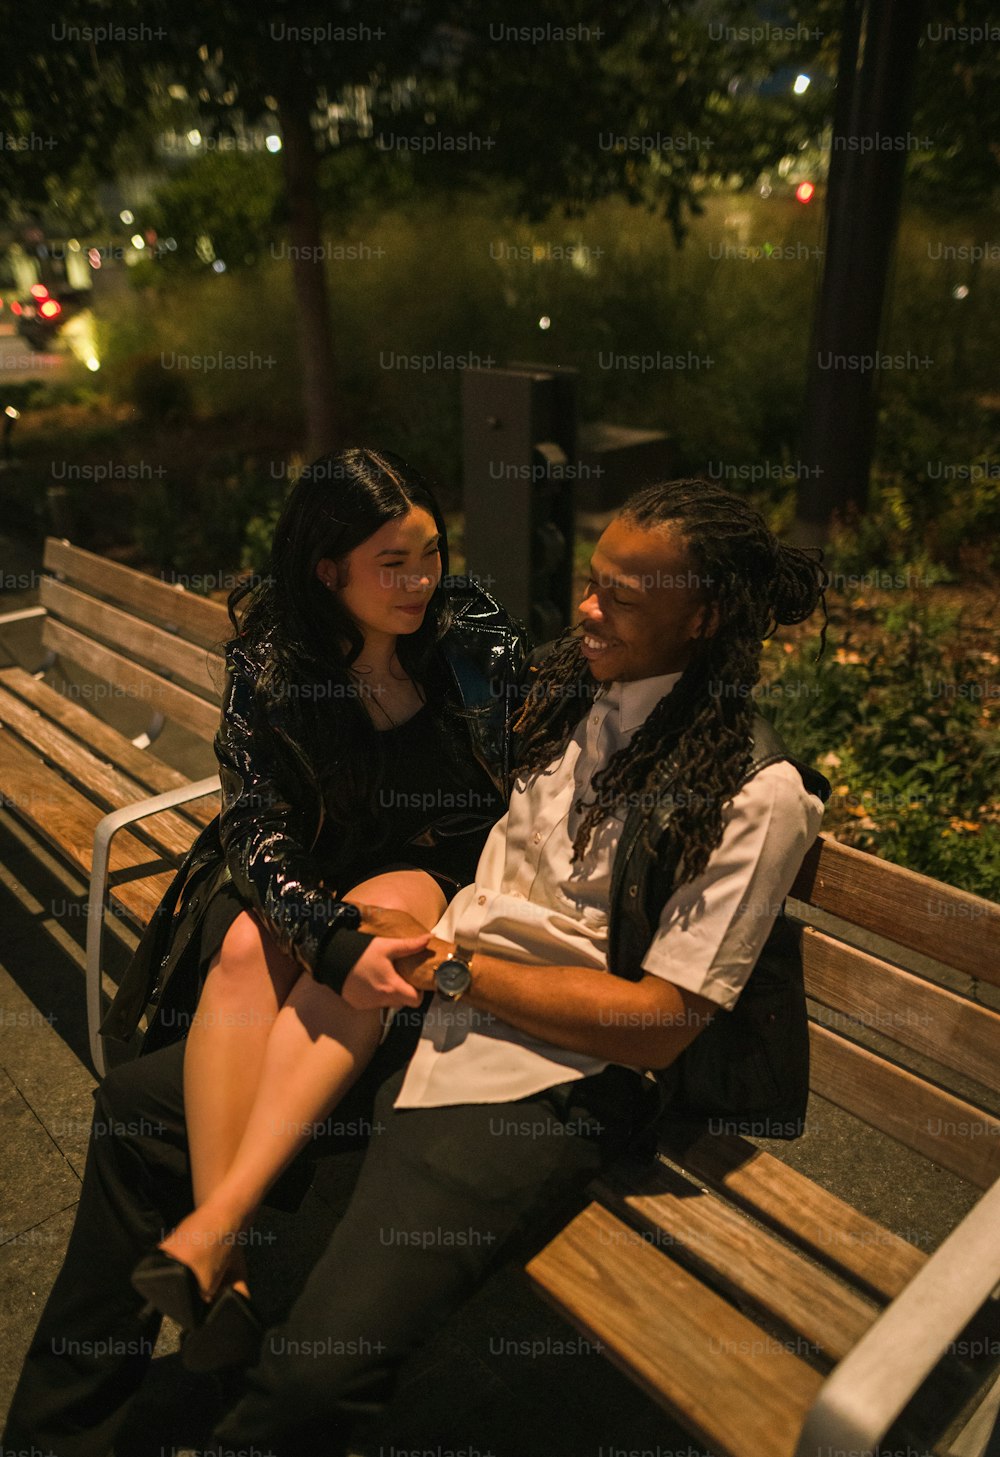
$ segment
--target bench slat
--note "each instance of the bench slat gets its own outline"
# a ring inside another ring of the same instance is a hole
[[[669,1258],[642,1242],[628,1241],[627,1227],[601,1206],[592,1203],[526,1266],[528,1275],[543,1294],[587,1336],[608,1346],[605,1354],[720,1457],[792,1457],[804,1417],[822,1383],[822,1376]]]
[[[202,738],[212,740],[218,728],[220,712],[218,705],[210,703],[183,687],[169,682],[110,649],[102,646],[71,628],[51,618],[46,618],[43,629],[43,644],[59,654],[77,663],[100,678],[108,680],[120,687],[127,695],[147,701],[150,708],[183,725]]]
[[[215,646],[232,635],[232,626],[224,605],[70,544],[67,540],[50,537],[45,542],[43,564],[45,569],[58,573],[68,581],[132,608],[187,637],[195,639],[207,646]]]
[[[694,1177],[720,1192],[750,1214],[875,1296],[889,1301],[899,1294],[925,1263],[927,1255],[776,1158],[738,1136],[697,1132],[692,1137],[678,1130],[660,1140],[665,1153]]]
[[[48,844],[56,843],[63,858],[86,877],[90,874],[94,831],[104,812],[54,774],[44,763],[4,731],[0,736],[0,782],[3,786],[4,802]],[[173,873],[160,857],[125,828],[112,839],[109,863],[115,901],[145,925],[171,882]],[[59,825],[59,841],[53,841],[51,826]]]
[[[1000,1060],[1000,1014],[864,952],[849,947],[817,929],[805,927],[802,938],[803,964],[807,994],[827,1007],[847,1015],[905,1047],[926,1054],[947,1067],[990,1088],[994,1084]]]
[[[881,1307],[864,1298],[715,1195],[701,1191],[665,1165],[628,1161],[616,1165],[599,1179],[596,1186],[604,1203],[611,1202],[617,1216],[638,1219],[653,1236],[653,1248],[674,1248],[717,1283],[722,1281],[727,1293],[748,1298],[805,1340],[818,1358],[821,1352],[835,1362],[848,1353],[875,1320]],[[630,1231],[633,1240],[643,1237],[635,1231]]]
[[[143,787],[99,759],[38,713],[0,689],[0,723],[17,734],[30,750],[40,754],[106,812],[133,804],[146,797]],[[193,842],[196,832],[195,825],[171,811],[163,811],[138,821],[132,833],[151,843],[162,855],[180,859]],[[43,819],[46,835],[55,838],[58,834],[58,825]]]
[[[187,776],[172,768],[149,751],[140,749],[117,730],[21,668],[0,669],[0,684],[6,691],[70,733],[93,752],[116,766],[143,787],[144,797],[182,787],[189,782]],[[207,824],[218,811],[218,797],[205,797],[179,805],[176,811],[201,825]]]
[[[824,1028],[810,1022],[811,1086],[822,1096],[981,1189],[989,1188],[1000,1175],[1000,1122],[973,1105]]]
[[[121,647],[146,664],[154,664],[157,672],[185,680],[217,701],[225,674],[225,662],[223,658],[124,611],[94,598],[52,578],[43,578],[40,585],[40,601],[52,616],[88,635],[94,635],[115,647]]]
[[[1000,985],[1000,959],[995,952],[1000,940],[1000,905],[821,836],[808,851],[789,894],[798,899],[977,978]]]

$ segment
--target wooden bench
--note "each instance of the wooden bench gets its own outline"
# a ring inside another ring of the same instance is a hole
[[[0,668],[0,799],[40,840],[90,883],[86,936],[86,987],[89,1046],[99,1076],[106,1070],[100,1034],[102,951],[106,904],[139,930],[148,922],[185,851],[218,810],[219,776],[193,781],[158,758],[149,748],[168,719],[210,742],[218,727],[225,663],[216,649],[232,632],[225,606],[51,537],[45,542],[38,606],[0,616],[0,629],[40,614],[46,660],[34,674],[19,667]],[[89,697],[96,703],[116,694],[150,708],[147,729],[132,740],[77,701]],[[60,693],[41,679],[57,662],[97,678]]]
[[[592,1190],[593,1200],[527,1266],[536,1289],[718,1457],[842,1457],[871,1452],[884,1437],[886,1453],[945,1452],[964,1428],[967,1452],[980,1452],[1000,1388],[986,1394],[1000,1359],[1000,1168],[1000,1014],[984,1002],[1000,983],[1000,906],[821,837],[805,859],[786,908],[803,926],[803,954],[810,1013],[812,1091],[986,1193],[932,1255],[907,1242],[748,1140],[705,1125],[663,1129],[658,1161],[624,1163]],[[878,936],[878,954],[855,947],[860,932]],[[913,972],[914,952],[939,964]]]
[[[1000,1340],[992,1291],[1000,1279],[1000,1122],[986,1105],[1000,1094],[1000,1014],[978,1000],[981,983],[1000,987],[1000,907],[820,837],[801,868],[788,909],[802,923],[807,986],[812,1002],[812,1090],[987,1193],[931,1257],[746,1139],[710,1129],[675,1129],[664,1136],[659,1161],[619,1165],[593,1200],[527,1267],[538,1289],[719,1457],[847,1457],[870,1449],[889,1430],[936,1451],[965,1420],[994,1371]],[[168,885],[172,868],[218,806],[218,778],[190,782],[148,749],[166,718],[210,741],[217,727],[224,663],[214,650],[230,633],[224,607],[51,538],[46,541],[39,607],[0,617],[0,626],[43,613],[47,667],[59,657],[151,706],[148,731],[131,740],[24,669],[0,668],[0,791],[7,806],[91,884],[87,940],[87,1005],[93,1063],[102,1074],[100,949],[104,901],[142,928]],[[907,969],[912,951],[936,959],[938,973]],[[882,939],[878,954],[852,946],[865,931]],[[994,1358],[986,1362],[967,1355],[973,1342]]]

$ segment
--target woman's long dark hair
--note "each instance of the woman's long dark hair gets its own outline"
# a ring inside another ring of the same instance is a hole
[[[319,581],[315,569],[322,558],[339,560],[390,521],[404,518],[414,506],[430,512],[439,531],[443,581],[449,572],[446,527],[438,504],[423,476],[394,454],[359,447],[318,459],[301,472],[286,501],[273,534],[268,571],[263,580],[250,579],[237,584],[228,597],[228,612],[237,636],[269,642],[269,680],[264,686],[314,680],[316,674],[346,684],[352,682],[349,671],[365,640],[335,594]],[[397,656],[408,673],[418,675],[434,643],[447,630],[449,619],[447,596],[439,584],[418,631],[398,638]],[[241,622],[237,620],[235,606],[249,595]],[[350,645],[345,655],[340,642],[345,638]]]
[[[747,768],[762,643],[781,625],[805,621],[822,601],[824,616],[820,655],[825,645],[827,576],[821,565],[822,553],[784,545],[774,537],[759,514],[739,498],[706,480],[688,479],[646,487],[630,497],[619,514],[629,524],[650,531],[667,526],[678,533],[687,551],[705,603],[718,609],[717,630],[700,638],[678,682],[653,710],[630,740],[592,780],[593,797],[578,804],[583,811],[574,841],[574,862],[584,854],[594,827],[631,803],[674,802],[674,813],[664,853],[683,850],[676,885],[700,875],[722,835],[722,816]],[[521,775],[541,770],[560,754],[599,689],[580,650],[579,636],[571,629],[542,663],[515,728],[522,737],[518,768]]]
[[[259,704],[287,698],[297,735],[305,744],[321,777],[327,769],[324,797],[343,823],[374,807],[380,772],[379,735],[362,704],[351,668],[365,640],[338,597],[320,582],[316,569],[323,557],[339,561],[388,522],[405,517],[414,506],[430,512],[440,535],[442,580],[431,597],[420,629],[397,639],[397,657],[438,716],[447,714],[436,685],[434,646],[453,620],[445,585],[449,570],[446,525],[433,493],[421,474],[396,455],[361,447],[320,458],[303,470],[288,495],[275,528],[266,575],[240,581],[229,594],[228,611],[236,636],[228,642],[246,645],[262,663],[255,694]]]

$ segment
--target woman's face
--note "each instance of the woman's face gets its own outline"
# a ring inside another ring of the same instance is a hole
[[[440,537],[432,515],[422,507],[412,507],[406,516],[388,522],[339,561],[322,557],[315,568],[322,583],[339,594],[341,603],[367,640],[372,634],[401,635],[415,633],[422,624],[428,603],[441,577]]]

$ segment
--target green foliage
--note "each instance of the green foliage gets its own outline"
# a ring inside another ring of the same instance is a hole
[[[444,481],[447,504],[457,504],[460,463],[459,370],[395,367],[394,355],[549,361],[579,368],[581,418],[665,430],[674,440],[678,472],[702,472],[739,491],[757,492],[784,530],[794,485],[809,326],[819,274],[820,214],[785,197],[711,193],[681,249],[661,220],[610,198],[571,220],[556,210],[534,225],[510,218],[506,191],[463,196],[444,210],[438,197],[409,196],[388,207],[379,183],[363,202],[349,197],[350,151],[341,170],[329,168],[330,197],[344,184],[336,228],[323,239],[345,439],[373,438],[410,454]],[[962,314],[933,251],[962,244],[967,224],[948,232],[920,215],[906,219],[896,287],[898,306],[888,347],[938,358],[960,317],[966,366],[960,379],[946,370],[885,371],[879,457],[869,510],[863,519],[837,523],[830,557],[845,572],[922,563],[919,571],[997,566],[1000,549],[996,415],[988,407],[1000,312],[988,269],[975,289],[992,307]],[[160,352],[273,356],[273,367],[186,371],[195,414],[237,411],[293,423],[300,417],[300,373],[290,266],[280,233],[253,270],[179,280],[162,271],[163,287],[108,303],[101,356],[116,399],[133,399],[129,377],[138,361]],[[679,359],[685,367],[643,366],[658,356]],[[638,367],[605,367],[623,354]]]
[[[841,617],[844,644],[817,664],[818,637],[802,639],[797,652],[779,654],[773,642],[766,651],[761,706],[799,755],[824,771],[834,785],[823,827],[845,842],[992,899],[1000,899],[1000,740],[995,728],[1000,696],[997,654],[964,647],[958,607],[936,601],[933,589],[899,591],[887,604],[871,605],[871,593],[846,607]]]
[[[272,260],[258,269],[219,275],[210,272],[167,287],[125,293],[107,301],[98,334],[103,375],[114,400],[136,404],[136,375],[143,399],[169,410],[188,402],[193,413],[203,418],[236,414],[251,420],[263,418],[294,429],[300,414],[300,375],[287,269]]]
[[[280,204],[282,185],[280,158],[265,152],[211,151],[189,163],[157,189],[147,220],[158,232],[157,260],[146,266],[145,279],[163,284],[177,272],[202,273],[216,260],[221,260],[228,271],[248,267],[267,257],[275,237],[275,217]],[[172,236],[178,245],[174,250],[165,249],[163,240]]]
[[[191,390],[184,376],[164,369],[160,358],[141,357],[132,360],[132,367],[124,394],[129,403],[134,405],[141,420],[147,423],[172,423],[191,415],[192,407]]]
[[[914,133],[931,138],[933,145],[914,153],[907,172],[910,195],[948,218],[988,205],[1000,186],[1000,163],[995,146],[988,143],[1000,80],[1000,53],[995,43],[996,9],[990,0],[927,0],[917,63]]]
[[[144,560],[182,579],[191,589],[204,591],[232,585],[241,562],[246,523],[269,508],[275,484],[260,462],[239,450],[221,450],[194,470],[147,482],[135,502],[134,538]]]
[[[300,456],[295,456],[287,466],[288,471],[284,489],[275,489],[272,498],[266,501],[264,508],[251,516],[244,530],[240,556],[241,571],[262,574],[267,568],[275,529],[288,493],[298,473],[307,462]]]

